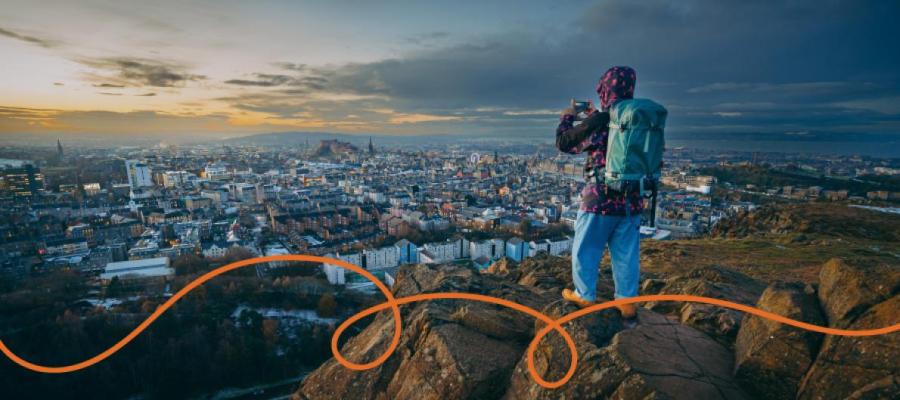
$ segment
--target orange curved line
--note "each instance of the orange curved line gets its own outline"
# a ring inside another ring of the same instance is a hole
[[[306,255],[280,255],[248,259],[229,264],[212,270],[192,281],[161,305],[135,329],[114,345],[97,355],[81,362],[65,366],[51,367],[34,364],[16,355],[0,339],[0,351],[16,364],[33,371],[52,374],[74,372],[99,363],[117,352],[150,326],[161,315],[192,290],[215,277],[236,269],[260,263],[278,261],[303,261],[327,263],[351,270],[372,281],[385,296],[386,302],[368,308],[346,319],[336,330],[331,339],[331,350],[337,361],[350,370],[367,370],[381,365],[397,348],[402,331],[402,324],[399,306],[415,302],[445,299],[470,300],[499,305],[525,313],[547,324],[533,338],[527,350],[527,364],[530,375],[541,386],[547,388],[557,388],[568,382],[574,374],[577,366],[577,348],[571,336],[562,328],[563,324],[594,312],[626,304],[656,301],[670,301],[703,303],[737,310],[806,330],[830,335],[847,336],[876,336],[900,331],[900,323],[877,329],[852,330],[824,327],[795,320],[750,306],[719,299],[689,295],[650,295],[619,299],[597,304],[565,315],[555,319],[522,304],[496,297],[470,293],[428,293],[396,298],[385,285],[367,270],[341,260],[325,257]],[[392,310],[394,322],[394,335],[386,351],[371,362],[361,364],[348,361],[339,353],[338,342],[342,333],[359,320],[387,308]],[[550,382],[543,379],[534,367],[534,353],[539,343],[553,329],[563,336],[571,355],[570,365],[565,375],[559,380]]]

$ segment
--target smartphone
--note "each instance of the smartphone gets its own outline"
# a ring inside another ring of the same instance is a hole
[[[588,108],[590,103],[587,101],[575,101],[574,104],[574,109],[576,113],[580,113],[585,112]]]

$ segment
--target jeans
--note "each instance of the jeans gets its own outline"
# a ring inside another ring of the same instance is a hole
[[[640,215],[628,216],[606,216],[594,213],[579,211],[576,222],[572,253],[572,275],[577,294],[583,299],[589,301],[596,301],[596,289],[599,265],[607,245],[609,246],[615,287],[614,298],[633,297],[638,295],[639,268]]]

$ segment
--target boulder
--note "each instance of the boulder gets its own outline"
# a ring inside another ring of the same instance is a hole
[[[819,336],[755,318],[708,306],[689,304],[658,303],[639,310],[639,325],[624,330],[617,310],[606,310],[581,317],[564,325],[578,348],[578,367],[569,383],[552,391],[539,386],[527,371],[527,347],[534,334],[545,326],[530,316],[504,307],[472,301],[440,300],[401,305],[403,329],[397,350],[382,365],[368,371],[351,371],[331,359],[306,378],[293,398],[436,399],[532,399],[704,399],[787,398],[796,387],[799,399],[874,399],[898,397],[900,334],[871,337],[826,336],[819,345]],[[767,288],[755,280],[723,267],[696,268],[673,276],[660,275],[645,282],[642,292],[695,294],[757,305],[766,310],[820,325],[827,319],[832,326],[853,329],[881,328],[900,321],[900,300],[895,267],[857,268],[835,261],[822,269],[822,282],[817,296],[812,286],[778,285]],[[569,258],[538,257],[518,263],[499,263],[487,273],[456,265],[418,265],[400,267],[393,291],[397,298],[428,292],[469,292],[505,298],[557,317],[576,311],[575,306],[560,300],[560,291],[571,284]],[[358,364],[379,357],[391,341],[394,327],[392,313],[388,309],[358,323],[359,334],[345,333],[342,355]],[[534,356],[536,369],[546,381],[559,380],[567,370],[571,356],[563,338],[552,331],[539,343]],[[601,271],[600,297],[612,288],[608,273]]]
[[[758,398],[781,399],[793,399],[806,372],[814,361],[820,347],[823,335],[796,328],[753,315],[746,315],[743,321],[735,343],[735,378],[748,393]],[[814,289],[810,286],[805,286],[798,284],[773,284],[764,291],[756,306],[760,309],[797,320],[821,326],[825,324],[825,319],[819,307]]]
[[[397,351],[382,365],[368,371],[350,371],[332,359],[305,378],[295,397],[303,399],[338,398],[394,399],[497,398],[505,392],[509,375],[531,338],[532,317],[519,312],[485,303],[450,300],[440,300],[412,304],[401,307],[404,327]],[[420,266],[401,267],[394,291],[397,297],[426,292],[470,292],[505,298],[523,304],[537,307],[550,301],[539,293],[519,285],[512,285],[496,277],[484,276],[471,269],[452,265],[438,266]],[[359,363],[369,361],[380,355],[389,344],[393,330],[392,312],[386,310],[378,314],[371,324],[341,347],[344,358]]]
[[[826,315],[831,326],[841,328],[848,326],[854,320],[872,306],[886,299],[900,290],[900,266],[893,265],[860,266],[848,264],[840,259],[835,258],[827,262],[821,269],[819,279],[819,298]]]
[[[760,295],[765,288],[764,284],[744,274],[719,266],[709,266],[691,269],[663,280],[647,280],[642,286],[642,294],[681,294],[701,296],[722,299],[744,304],[755,304]],[[673,302],[650,302],[644,306],[657,312],[678,316],[681,321],[709,335],[727,346],[731,346],[737,334],[743,315],[738,311],[704,304]]]
[[[847,398],[870,399],[895,399],[900,397],[896,378],[900,375],[900,357],[900,334],[895,333],[886,335],[864,337],[826,336],[816,360],[804,379],[798,394],[798,399],[842,399]],[[900,319],[900,295],[895,295],[889,299],[873,306],[864,312],[846,328],[855,330],[880,328],[898,323]]]
[[[544,389],[532,379],[527,369],[527,357],[523,355],[512,375],[505,399],[741,399],[747,397],[732,379],[732,354],[724,347],[701,332],[648,310],[640,310],[639,315],[640,323],[634,329],[622,330],[618,315],[615,311],[593,314],[571,322],[564,327],[576,342],[579,353],[578,365],[575,374],[567,384],[557,389]],[[535,367],[545,380],[552,381],[562,377],[569,366],[569,351],[562,338],[551,332],[538,346],[535,355]],[[546,310],[549,316],[561,306],[554,305],[557,309]]]

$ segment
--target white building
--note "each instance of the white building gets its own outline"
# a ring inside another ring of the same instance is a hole
[[[230,185],[231,189],[230,193],[231,193],[234,201],[239,201],[245,203],[255,203],[256,199],[256,186],[252,184],[246,183],[236,183]]]
[[[172,187],[178,187],[184,185],[184,184],[196,179],[195,175],[186,171],[166,171],[162,176],[163,186],[171,188]]]
[[[445,242],[437,243],[429,243],[424,245],[423,249],[432,255],[432,261],[436,263],[448,262],[457,259],[469,257],[470,250],[469,247],[469,241],[463,237],[458,239],[451,239]]]
[[[214,181],[224,180],[228,179],[230,175],[225,164],[221,163],[208,164],[204,169],[204,177],[209,180]]]
[[[342,285],[346,284],[346,279],[347,271],[344,267],[328,263],[324,263],[322,267],[330,284]],[[343,255],[327,254],[326,257],[337,259],[358,266],[362,266],[362,255],[358,253]]]
[[[528,243],[528,257],[534,257],[540,253],[549,253],[549,243],[545,240],[540,240],[538,241],[532,241]]]
[[[147,165],[137,160],[126,160],[125,163],[128,182],[131,188],[134,189],[145,187],[152,187],[153,185],[151,171]]]
[[[549,247],[549,254],[556,256],[563,254],[563,253],[571,251],[572,243],[572,239],[568,235],[563,238],[557,239],[545,239],[548,243]]]
[[[711,186],[707,184],[702,184],[698,185],[688,185],[685,187],[686,191],[693,192],[695,192],[707,195],[711,192]]]
[[[238,243],[218,242],[213,242],[203,246],[202,251],[203,256],[207,258],[220,258],[225,256],[228,250],[232,247],[239,247]]]
[[[504,257],[506,254],[506,249],[505,242],[503,239],[496,238],[492,239],[491,238],[493,253],[492,259],[498,259]]]
[[[506,251],[505,255],[509,258],[515,261],[520,262],[529,256],[528,251],[528,244],[521,239],[516,237],[514,237],[506,242]]]
[[[174,269],[169,266],[170,261],[168,257],[152,258],[108,263],[104,271],[100,276],[102,280],[110,280],[117,276],[120,280],[131,279],[160,278],[165,278],[174,275]]]
[[[398,266],[400,262],[400,248],[393,246],[390,246],[377,249],[367,250],[363,252],[365,263],[364,267],[367,269],[380,269],[394,267]]]
[[[419,253],[419,257],[420,263],[425,264],[433,264],[441,262],[435,255],[428,250],[420,250]]]
[[[478,242],[470,242],[469,247],[470,251],[468,257],[473,260],[475,260],[483,256],[488,258],[490,260],[495,260],[501,258],[505,255],[505,242],[501,239],[488,239]]]
[[[485,240],[478,242],[470,242],[470,258],[474,260],[484,256],[485,257],[492,258],[493,254],[492,250],[493,244],[491,240]]]

